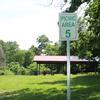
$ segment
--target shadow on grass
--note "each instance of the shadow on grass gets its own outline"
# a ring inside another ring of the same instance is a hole
[[[45,89],[46,90],[38,89],[32,89],[34,90],[27,88],[15,91],[9,92],[5,92],[1,94],[0,95],[0,100],[66,100],[66,84],[66,80],[62,79],[64,80],[61,80],[53,82],[47,82],[37,83],[37,84],[42,86],[43,85],[52,84],[50,85],[58,84],[62,86],[63,85],[65,85],[64,88],[65,86],[65,88],[61,90],[62,89],[58,90],[55,86],[55,88]],[[100,76],[86,75],[84,76],[78,76],[74,78],[72,78],[71,83],[71,92],[72,100],[100,100]],[[34,87],[34,84],[30,84],[33,85]]]
[[[67,81],[63,79],[64,80],[61,80],[49,81],[37,83],[39,85],[48,85],[46,84],[51,85],[66,85]],[[33,84],[37,84],[35,83],[30,83]]]
[[[72,83],[71,81],[72,85],[71,83],[72,86],[71,91],[72,89],[72,100],[100,100],[100,76],[91,75],[88,75],[84,76],[80,76],[72,79]]]
[[[19,91],[8,92],[2,93],[0,96],[0,100],[66,100],[66,95],[62,93],[55,88],[49,89],[43,92],[42,93],[40,89],[39,91],[39,89],[35,91],[35,92],[27,88],[26,89],[18,90]]]

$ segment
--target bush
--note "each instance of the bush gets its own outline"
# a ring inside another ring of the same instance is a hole
[[[6,67],[2,67],[1,69],[0,67],[0,75],[13,75],[15,74]]]
[[[23,67],[21,67],[20,70],[20,74],[23,75],[28,75],[29,74],[29,70]]]
[[[4,75],[14,75],[14,73],[8,69],[5,69],[4,71]]]
[[[26,75],[30,74],[29,69],[27,69],[22,66],[20,66],[20,64],[16,62],[11,62],[10,65],[9,63],[7,67],[1,67],[0,70],[0,75],[15,75],[13,74],[18,75]]]
[[[16,75],[25,75],[29,74],[29,71],[25,68],[23,66],[19,66],[21,65],[17,62],[11,62],[8,66],[9,70],[11,71]]]
[[[10,62],[12,63],[8,64],[8,68],[16,74],[18,75],[20,72],[20,64],[16,62]]]
[[[4,75],[4,71],[2,70],[0,70],[0,75]]]
[[[33,75],[37,75],[37,69],[35,63],[33,63],[28,66],[29,74]]]
[[[41,68],[41,71],[43,75],[50,74],[51,72],[51,70],[47,67],[45,67],[44,64]]]

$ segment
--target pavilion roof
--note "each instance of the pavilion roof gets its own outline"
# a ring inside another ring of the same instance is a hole
[[[33,61],[39,63],[66,63],[68,58],[67,56],[36,56],[38,55],[34,56]],[[81,59],[77,56],[70,56],[70,61],[74,63],[85,63],[89,62],[89,61],[85,59]]]

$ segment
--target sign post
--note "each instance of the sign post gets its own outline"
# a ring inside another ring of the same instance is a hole
[[[70,38],[67,38],[67,100],[71,100],[71,96],[70,85]]]
[[[59,34],[60,41],[66,41],[67,43],[67,49],[66,47],[67,53],[67,100],[71,100],[71,96],[70,81],[70,40],[77,40],[78,39],[77,30],[78,30],[77,23],[77,17],[75,13],[60,13],[59,16],[59,22],[60,36]]]

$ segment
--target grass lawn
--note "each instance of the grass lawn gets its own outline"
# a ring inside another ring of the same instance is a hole
[[[66,76],[64,75],[56,75],[52,76],[49,75],[45,76],[0,76],[0,100],[66,100]],[[79,74],[77,75],[72,75],[71,78],[71,95],[72,100],[100,100],[100,76],[91,75],[83,74]]]

